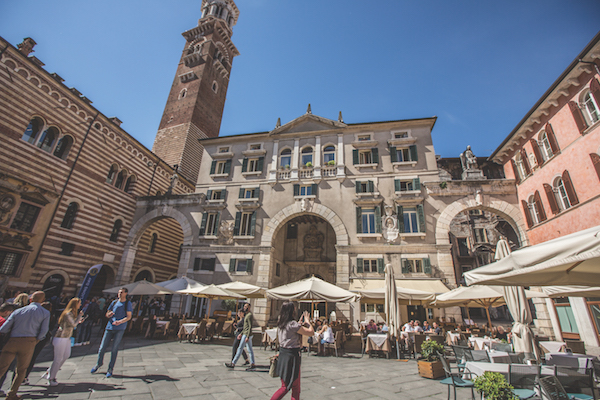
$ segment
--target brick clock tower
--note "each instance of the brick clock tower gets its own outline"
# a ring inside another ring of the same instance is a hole
[[[231,40],[232,28],[237,22],[239,11],[233,0],[202,0],[202,15],[197,26],[183,33],[186,42],[158,130],[152,151],[170,165],[178,165],[180,174],[194,182],[197,182],[203,148],[197,139],[209,137],[217,137],[219,133],[233,59],[239,53]]]

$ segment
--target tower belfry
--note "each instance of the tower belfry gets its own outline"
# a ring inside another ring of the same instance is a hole
[[[217,137],[219,133],[233,59],[239,52],[231,40],[232,28],[237,22],[239,11],[233,0],[202,0],[202,13],[197,26],[183,33],[186,42],[163,114],[152,150],[168,164],[179,166],[179,173],[193,182],[197,181],[203,149],[197,139],[209,137]]]

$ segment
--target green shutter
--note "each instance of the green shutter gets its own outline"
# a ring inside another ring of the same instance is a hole
[[[420,232],[424,232],[426,231],[425,227],[426,228],[424,212],[423,206],[424,205],[420,204],[416,206],[417,210],[419,226],[419,230]]]
[[[316,196],[317,194],[318,184],[313,184],[312,183],[311,188],[312,195]]]
[[[215,160],[213,161],[212,161],[210,169],[210,175],[215,174],[217,161]]]
[[[248,259],[247,262],[247,272],[250,274],[252,274],[253,268],[253,259]]]
[[[229,263],[229,272],[235,272],[236,259],[232,258]]]
[[[299,196],[299,184],[294,184],[293,187],[293,196],[296,197],[294,196]]]
[[[411,161],[418,161],[417,146],[415,145],[411,145],[410,147]]]
[[[357,233],[363,233],[362,224],[362,209],[359,207],[357,207],[356,210],[356,217],[357,229]]]
[[[363,259],[361,258],[357,258],[356,272],[359,273],[363,273],[364,271]]]
[[[213,232],[210,233],[215,236],[216,236],[218,232],[218,229],[220,217],[220,213],[216,213],[215,220],[213,227]]]
[[[240,212],[236,212],[236,215],[234,229],[234,236],[238,236],[239,235],[241,220],[242,213]]]
[[[416,178],[414,179],[413,180],[413,190],[421,190],[420,178]]]
[[[376,208],[375,206],[375,225],[376,233],[381,233],[382,231],[381,209],[381,206],[377,206]]]
[[[358,149],[353,149],[353,165],[355,165],[359,164],[359,154]]]
[[[384,272],[384,259],[382,258],[378,258],[377,261],[377,269],[378,273],[383,274]]]
[[[357,193],[361,193],[361,182],[357,180],[355,183],[356,194]]]
[[[252,198],[258,198],[259,189],[257,188],[253,188],[252,191]]]
[[[206,224],[207,220],[208,214],[207,212],[204,212],[202,218],[199,234],[201,236],[205,235]]]
[[[221,189],[221,198],[224,202],[226,200],[227,194],[227,190],[223,189],[222,191]]]
[[[398,161],[397,156],[397,148],[394,146],[389,146],[390,155],[391,159],[392,164],[393,163]]]
[[[231,159],[227,159],[229,160],[226,160],[224,168],[224,172],[225,174],[229,174],[231,170],[231,164],[232,160]]]
[[[369,193],[373,193],[374,191],[374,185],[373,181],[368,181],[367,188],[368,186],[368,191]]]
[[[239,197],[237,198],[244,198],[245,193],[245,189],[244,188],[240,188],[239,191]]]
[[[432,272],[430,260],[429,258],[424,258],[423,261],[423,270],[425,274],[431,274]]]
[[[207,193],[206,198],[207,196],[207,200],[210,200],[212,197],[212,190],[208,190]]]
[[[264,161],[264,157],[259,157],[257,165],[257,171],[261,171],[262,173],[263,169]]]
[[[411,273],[411,268],[409,260],[405,259],[403,259],[402,262],[402,273],[405,274]]]
[[[377,164],[379,163],[378,148],[373,148],[371,149],[372,155],[372,163]]]
[[[246,156],[243,160],[242,165],[242,172],[247,172],[248,157],[247,159]]]
[[[401,181],[399,179],[395,179],[394,181],[395,191],[397,192],[401,191]]]
[[[256,211],[254,211],[251,216],[250,237],[255,235],[256,215]]]
[[[405,233],[404,222],[403,210],[403,206],[399,205],[397,207],[397,213],[398,225],[399,233]]]

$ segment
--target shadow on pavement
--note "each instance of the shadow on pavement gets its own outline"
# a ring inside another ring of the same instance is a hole
[[[148,384],[148,383],[152,383],[160,381],[165,381],[172,382],[179,381],[179,379],[173,378],[166,375],[155,374],[151,375],[139,375],[135,376],[125,375],[113,374],[113,378],[137,379],[141,380]]]

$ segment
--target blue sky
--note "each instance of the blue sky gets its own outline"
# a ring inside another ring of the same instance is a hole
[[[600,2],[595,0],[547,1],[401,1],[387,0],[376,2],[348,0],[313,1],[237,0],[240,15],[232,40],[242,54],[234,59],[221,131],[221,136],[271,130],[279,117],[285,123],[303,114],[310,102],[314,114],[333,119],[342,111],[346,123],[354,123],[438,116],[433,136],[436,153],[446,157],[456,157],[469,143],[477,156],[489,155],[500,143],[599,30]],[[46,64],[45,69],[63,76],[66,85],[76,87],[106,116],[118,116],[123,122],[122,128],[151,149],[184,43],[181,33],[197,25],[201,0],[128,0],[80,1],[5,0],[0,3],[0,35],[16,46],[27,35],[37,40],[35,55]]]

